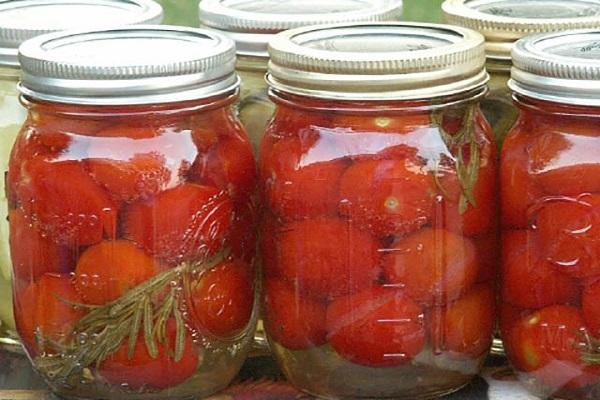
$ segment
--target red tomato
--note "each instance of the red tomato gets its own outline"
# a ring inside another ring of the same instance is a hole
[[[504,346],[507,354],[513,354],[514,350],[507,347],[516,344],[512,337],[514,328],[519,324],[522,319],[529,315],[533,311],[516,307],[508,303],[502,303],[499,316],[499,325]]]
[[[282,280],[266,279],[264,286],[264,300],[263,304],[265,328],[270,337],[285,348],[292,350],[303,350],[322,345],[326,343],[326,304],[298,295],[293,286]]]
[[[398,240],[387,250],[383,258],[383,269],[386,282],[404,287],[409,295],[418,302],[429,305],[434,304],[445,304],[460,297],[464,293],[475,283],[479,270],[479,261],[477,257],[477,251],[471,240],[445,230],[424,228],[411,236]]]
[[[513,330],[510,338],[513,342],[506,348],[511,350],[509,356],[514,367],[518,370],[531,373],[536,378],[544,384],[558,389],[581,377],[586,374],[586,367],[583,363],[581,351],[587,346],[585,341],[586,329],[581,313],[577,308],[561,305],[557,305],[542,309],[527,316],[520,320]]]
[[[85,250],[77,264],[74,282],[77,289],[86,303],[96,305],[102,305],[118,299],[133,288],[158,274],[159,270],[157,262],[137,247],[131,242],[123,240],[104,241]]]
[[[190,180],[201,185],[213,186],[228,191],[232,198],[244,201],[248,201],[249,197],[255,192],[257,180],[255,162],[250,142],[236,137],[227,137],[221,139],[216,145],[212,146],[208,152],[200,153],[196,158],[189,172]]]
[[[277,108],[274,116],[266,131],[266,136],[271,136],[282,137],[316,135],[324,128],[332,128],[332,117],[330,112],[312,111],[305,108],[301,110],[284,106],[280,104]]]
[[[16,295],[15,314],[19,333],[30,352],[36,349],[43,351],[36,346],[36,331],[39,331],[42,338],[51,340],[60,343],[69,338],[76,323],[85,315],[83,311],[66,302],[81,303],[81,299],[74,287],[69,276],[56,274],[44,274],[37,283],[31,283],[27,289]]]
[[[521,229],[528,228],[530,224],[529,210],[543,194],[543,193],[530,174],[530,158],[527,152],[527,146],[531,138],[522,125],[517,125],[508,135],[503,145],[500,170],[501,206],[502,213],[501,222],[503,227],[515,229]]]
[[[478,283],[493,281],[495,281],[500,269],[500,256],[499,235],[494,232],[484,236],[472,238],[472,240],[477,250],[477,254],[479,259],[479,270],[477,280]]]
[[[220,264],[201,275],[200,279],[192,284],[190,309],[192,318],[192,325],[201,332],[207,332],[218,337],[227,338],[237,334],[247,327],[251,317],[254,301],[254,275],[249,265],[239,261],[227,261]]]
[[[336,154],[331,154],[328,146],[322,146],[318,140],[289,137],[275,142],[267,153],[262,153],[261,164],[261,171],[262,183],[266,202],[272,211],[284,220],[288,221],[321,216],[335,216],[340,199],[339,194],[339,182],[348,165],[346,160],[338,159]]]
[[[380,287],[374,287],[349,296],[339,298],[329,305],[327,312],[327,321],[328,339],[331,345],[341,356],[354,363],[372,367],[386,367],[402,365],[411,361],[417,354],[421,352],[425,344],[424,314],[421,308],[406,296],[404,292],[396,288]]]
[[[561,271],[578,278],[585,278],[600,275],[600,195],[585,195],[575,199],[565,198],[549,201],[543,205],[537,214],[535,222],[538,230],[540,243],[544,256]]]
[[[233,206],[227,195],[215,188],[191,184],[184,184],[176,188],[160,193],[152,201],[135,203],[127,208],[124,213],[124,226],[125,236],[139,244],[148,252],[170,263],[174,263],[206,257],[219,251],[231,225],[233,213]]]
[[[351,166],[342,177],[340,187],[340,213],[351,219],[358,225],[367,227],[379,237],[407,234],[418,229],[429,221],[432,215],[433,193],[434,189],[433,180],[424,167],[417,165],[414,161],[406,160],[379,160],[361,161]]]
[[[502,275],[502,300],[522,308],[540,308],[556,304],[565,304],[577,301],[579,294],[579,287],[575,280],[559,271],[544,258],[544,254],[539,252],[534,246],[529,246],[528,242],[520,243],[521,250],[509,250],[505,252],[507,257],[503,260]],[[526,240],[527,236],[520,237]]]
[[[104,235],[111,237],[116,236],[117,220],[117,208],[104,191],[96,184],[85,170],[82,163],[75,161],[47,162],[38,158],[27,161],[23,166],[17,192],[21,204],[26,216],[31,219],[38,221],[43,232],[54,239],[58,243],[76,247],[100,242]]]
[[[60,110],[56,107],[44,105],[45,108],[30,112],[30,123],[34,125],[36,130],[43,134],[50,133],[50,134],[59,133],[71,134],[88,136],[92,136],[101,130],[106,128],[112,123],[106,118],[100,117],[91,119],[89,115],[76,116],[67,109]]]
[[[502,230],[502,259],[504,263],[510,260],[522,253],[526,251],[532,254],[540,254],[540,251],[536,233],[532,230]]]
[[[343,128],[351,130],[355,132],[376,133],[408,134],[418,129],[428,127],[432,124],[431,117],[427,111],[409,111],[407,106],[407,110],[402,113],[393,113],[385,114],[377,113],[377,115],[369,114],[358,114],[354,115],[346,114],[338,114],[333,117],[332,125],[337,128]]]
[[[377,278],[380,271],[378,249],[378,243],[372,238],[370,234],[356,229],[351,223],[337,219],[323,218],[290,223],[281,228],[278,259],[278,272],[290,282],[296,282],[301,290],[306,294],[312,297],[322,299],[331,299],[353,293],[371,285]]]
[[[588,328],[590,329],[591,334],[596,337],[600,337],[600,281],[595,281],[585,287],[582,297],[582,309],[584,318]]]
[[[129,389],[137,390],[142,388],[160,390],[166,389],[183,383],[196,372],[200,358],[194,342],[189,334],[185,335],[183,358],[175,362],[174,355],[176,336],[175,323],[171,319],[167,324],[167,343],[158,345],[158,358],[152,358],[148,352],[143,336],[138,337],[132,357],[127,356],[129,352],[128,343],[123,343],[118,350],[101,363],[98,369],[99,374],[113,385],[121,387],[126,385]]]
[[[254,201],[248,201],[243,203],[237,203],[234,211],[234,215],[229,234],[226,241],[226,245],[231,246],[233,258],[241,259],[252,265],[256,255],[257,229],[256,229],[260,212],[260,206]]]
[[[480,284],[475,286],[462,297],[444,308],[435,307],[430,311],[431,341],[435,352],[447,352],[453,357],[471,359],[480,357],[490,349],[492,341],[495,319],[495,293],[491,284]]]
[[[271,214],[265,213],[260,224],[259,241],[260,261],[262,269],[262,273],[265,278],[270,278],[279,276],[278,262],[279,256],[279,249],[282,225],[280,225],[277,219],[273,216]]]
[[[67,248],[61,247],[42,234],[37,223],[27,217],[21,209],[16,209],[9,212],[10,231],[11,255],[13,270],[16,277],[24,280],[35,281],[41,276],[46,273],[54,273],[69,272],[73,265],[72,256]]]

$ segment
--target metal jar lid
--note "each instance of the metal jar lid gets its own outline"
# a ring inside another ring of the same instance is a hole
[[[446,0],[442,5],[445,18],[448,23],[473,29],[482,33],[486,38],[486,51],[489,59],[510,61],[511,51],[514,42],[530,34],[585,28],[593,28],[600,27],[600,0]]]
[[[142,24],[159,24],[162,20],[163,11],[159,4],[151,0],[12,0],[8,1],[0,1],[0,65],[17,67],[18,63],[17,55],[19,45],[24,41],[45,33],[73,29],[87,29],[114,26]]]
[[[518,41],[513,50],[513,59],[512,78],[509,82],[509,87],[516,92],[532,98],[555,102],[579,105],[600,106],[600,29],[595,30],[579,30],[532,36]]]
[[[477,32],[459,27],[435,24],[382,22],[365,24],[347,24],[299,28],[278,34],[271,42],[269,48],[271,58],[267,80],[274,89],[294,94],[330,99],[369,100],[424,99],[460,93],[483,86],[489,79],[485,69],[484,37]]]
[[[226,32],[236,43],[238,55],[264,58],[268,58],[268,43],[275,34],[286,30],[305,26],[321,24],[331,24],[349,22],[371,22],[378,21],[399,20],[402,15],[403,4],[402,0],[202,0],[199,5],[200,22],[204,26]]]
[[[235,44],[228,38],[210,30],[168,26],[147,26],[114,28],[103,30],[66,31],[42,35],[25,42],[18,51],[23,73],[20,89],[23,94],[35,99],[72,104],[106,105],[156,104],[199,99],[235,91],[239,85],[239,79],[235,73]]]

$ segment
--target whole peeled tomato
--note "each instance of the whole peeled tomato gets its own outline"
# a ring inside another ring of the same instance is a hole
[[[420,303],[429,305],[436,304],[446,304],[456,299],[468,290],[477,280],[479,269],[479,262],[476,248],[471,240],[443,229],[424,228],[419,231],[405,238],[398,239],[386,251],[382,262],[385,280],[389,284],[401,285],[412,298]]]
[[[189,333],[184,333],[184,346],[183,357],[177,361],[174,354],[177,334],[174,320],[168,320],[167,325],[166,342],[158,344],[158,356],[154,359],[148,352],[144,338],[140,335],[135,345],[132,356],[129,358],[129,347],[127,342],[123,343],[116,352],[109,355],[98,367],[98,373],[111,384],[121,387],[125,386],[131,389],[136,390],[143,388],[148,389],[163,390],[183,383],[196,372],[200,358],[198,351]]]
[[[330,304],[327,310],[327,337],[331,345],[342,357],[356,364],[372,367],[389,367],[407,364],[423,349],[426,340],[423,310],[401,290],[393,287],[374,287],[348,296],[339,298]]]
[[[472,359],[484,355],[491,345],[495,319],[495,293],[491,284],[480,284],[475,286],[462,297],[445,307],[436,307],[430,310],[430,331],[432,345],[435,353],[442,352],[448,352],[450,356],[462,359]]]
[[[118,208],[103,189],[96,184],[85,169],[82,162],[74,161],[47,161],[39,158],[35,158],[24,162],[21,169],[20,183],[17,187],[17,195],[26,217],[37,220],[42,231],[57,243],[73,247],[95,244],[101,241],[105,235],[110,238],[116,237]]]
[[[335,216],[340,199],[339,194],[339,186],[342,175],[348,166],[347,161],[341,158],[327,146],[323,145],[321,141],[312,136],[308,138],[296,137],[289,137],[283,138],[273,143],[269,150],[261,153],[260,172],[265,199],[271,211],[282,219],[288,221],[325,216]]]
[[[585,321],[592,335],[596,337],[600,338],[600,281],[596,280],[586,285],[583,291],[582,298],[582,310]]]
[[[356,292],[372,285],[379,275],[380,271],[378,248],[378,242],[367,232],[360,230],[348,221],[332,218],[319,218],[290,223],[282,227],[278,245],[277,272],[290,282],[297,282],[299,289],[307,295],[316,299],[331,299]]]
[[[431,125],[431,117],[427,111],[417,109],[418,103],[412,104],[404,104],[406,108],[403,112],[383,113],[379,112],[371,114],[359,114],[341,113],[334,116],[331,124],[337,128],[344,128],[355,132],[374,133],[403,134],[408,134],[420,128],[425,128]]]
[[[160,273],[158,263],[132,242],[124,240],[104,241],[86,249],[78,260],[74,276],[74,284],[85,303],[95,305],[102,305],[116,300],[138,285]]]
[[[250,266],[242,261],[224,261],[213,268],[203,273],[197,280],[192,283],[190,295],[190,312],[192,325],[201,332],[205,332],[221,338],[227,338],[239,333],[248,326],[252,314],[254,302],[254,275]]]
[[[162,259],[171,264],[202,258],[218,252],[221,248],[231,225],[233,214],[233,205],[227,194],[216,188],[187,183],[160,193],[150,201],[134,203],[124,211],[123,220],[123,228],[126,237],[141,246],[150,254]]]
[[[265,328],[270,337],[282,346],[291,350],[302,350],[320,346],[326,344],[326,318],[327,306],[325,302],[315,300],[299,295],[292,284],[280,279],[267,279],[264,284],[264,296],[263,307]]]
[[[414,231],[427,224],[432,215],[432,210],[434,190],[433,178],[416,160],[406,159],[398,160],[391,160],[370,160],[357,162],[347,169],[342,177],[340,185],[340,194],[341,202],[339,208],[340,213],[353,221],[358,226],[363,226],[371,230],[376,236],[381,237],[406,234]]]

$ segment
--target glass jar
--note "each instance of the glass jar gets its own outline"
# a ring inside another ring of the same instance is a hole
[[[431,398],[453,392],[468,383],[479,372],[491,344],[495,313],[494,264],[497,234],[495,196],[496,155],[491,130],[480,111],[479,100],[485,95],[487,78],[482,36],[473,31],[441,25],[384,23],[343,25],[297,29],[279,35],[271,43],[270,94],[278,108],[261,144],[259,173],[266,209],[260,234],[263,265],[263,317],[273,353],[290,382],[304,391],[325,398]],[[359,54],[356,49],[370,49]]]
[[[501,326],[507,354],[522,382],[537,396],[577,400],[596,400],[600,393],[600,324],[600,288],[597,283],[600,276],[598,249],[600,237],[597,231],[600,179],[596,169],[600,163],[600,83],[600,53],[597,47],[600,31],[585,30],[535,36],[518,42],[513,52],[515,67],[509,84],[514,91],[520,114],[518,121],[507,137],[501,159],[503,257]]]
[[[551,4],[543,0],[447,0],[442,4],[445,20],[449,23],[477,30],[486,37],[487,67],[491,77],[489,94],[481,103],[483,112],[493,128],[497,143],[500,149],[506,135],[518,118],[518,109],[512,102],[510,89],[506,86],[510,77],[511,59],[511,48],[517,40],[531,34],[578,28],[592,28],[600,26],[600,0],[553,0]]]
[[[269,100],[267,92],[268,87],[264,79],[269,58],[267,49],[269,40],[277,33],[296,27],[339,22],[401,20],[403,0],[341,0],[284,2],[277,0],[244,0],[233,2],[225,0],[202,0],[199,5],[200,22],[202,26],[221,31],[231,37],[236,43],[238,58],[237,70],[242,80],[241,96],[237,108],[241,121],[246,128],[257,153],[266,126],[276,107]]]
[[[59,0],[25,0],[16,2],[5,2],[0,5],[0,152],[0,170],[3,176],[8,167],[10,152],[18,132],[26,117],[26,111],[19,102],[17,86],[20,70],[17,58],[17,48],[24,41],[42,33],[67,29],[113,24],[160,23],[162,16],[162,8],[151,0],[91,0],[72,1],[67,4]],[[20,350],[13,315],[11,280],[12,271],[8,240],[9,235],[7,202],[5,196],[5,181],[1,178],[0,183],[0,345],[12,350]]]
[[[240,81],[235,72],[235,49],[232,40],[210,31],[176,27],[144,26],[43,35],[20,46],[20,59],[25,73],[20,90],[29,113],[12,152],[8,175],[9,217],[14,272],[15,311],[18,330],[33,364],[55,392],[65,398],[175,399],[209,395],[227,386],[239,371],[251,344],[256,321],[254,285],[256,167],[248,137],[230,107],[236,99]],[[157,52],[163,55],[164,63],[156,59]]]

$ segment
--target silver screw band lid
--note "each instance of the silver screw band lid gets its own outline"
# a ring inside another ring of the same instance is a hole
[[[200,21],[202,25],[228,34],[236,43],[237,50],[239,55],[268,58],[268,43],[275,34],[290,29],[312,25],[327,24],[400,20],[402,15],[403,5],[403,0],[244,0],[202,0],[199,5],[199,11]]]
[[[579,30],[546,34],[533,36],[518,41],[513,50],[513,65],[509,87],[517,93],[533,98],[555,102],[579,105],[600,106],[600,29],[594,30]]]
[[[473,29],[482,33],[486,38],[486,51],[489,58],[496,60],[510,60],[511,50],[516,41],[530,34],[577,29],[600,27],[600,0],[446,0],[442,5],[445,19],[448,23]]]
[[[235,45],[229,38],[209,30],[169,26],[142,26],[114,28],[103,30],[65,31],[39,36],[24,43],[19,50],[19,58],[24,73],[20,87],[22,93],[34,99],[73,104],[108,105],[157,104],[199,99],[235,91],[239,85],[239,79],[235,73]]]
[[[0,65],[11,66],[18,66],[17,54],[19,45],[27,40],[45,33],[73,29],[87,29],[114,26],[142,24],[159,24],[162,20],[163,13],[162,8],[159,4],[151,0],[12,0],[0,2]]]
[[[485,69],[484,37],[477,32],[459,27],[434,24],[381,22],[383,23],[329,25],[301,28],[281,33],[272,40],[269,47],[271,59],[267,79],[273,88],[286,92],[306,96],[346,100],[374,100],[423,99],[460,93],[483,86],[489,79]]]

